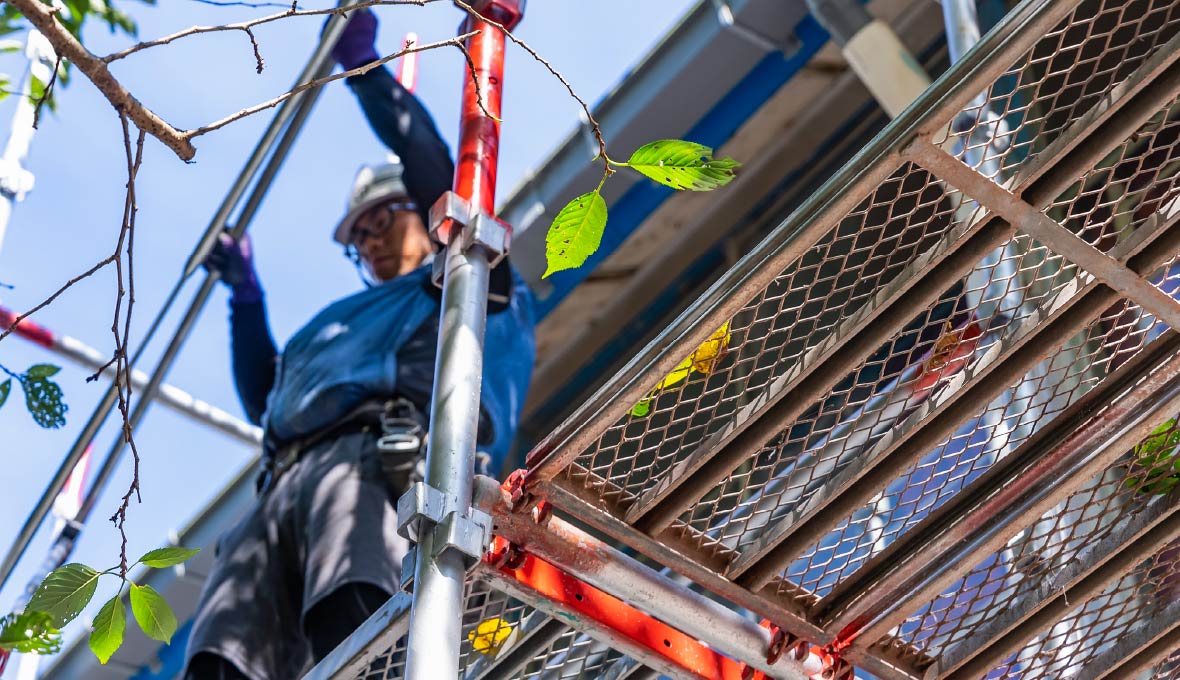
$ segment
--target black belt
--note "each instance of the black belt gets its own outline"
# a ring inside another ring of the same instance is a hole
[[[401,478],[410,476],[425,452],[425,418],[412,403],[402,397],[389,400],[365,402],[334,424],[304,437],[281,445],[272,454],[264,457],[261,470],[256,481],[256,490],[260,495],[269,492],[284,473],[297,463],[303,454],[322,442],[352,433],[365,432],[381,433],[376,445],[381,455],[382,467],[388,482],[400,487]]]

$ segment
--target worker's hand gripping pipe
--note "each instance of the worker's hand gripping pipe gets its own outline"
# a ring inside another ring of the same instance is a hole
[[[442,273],[442,313],[431,410],[425,483],[413,486],[399,502],[399,523],[404,533],[418,542],[402,570],[414,569],[413,598],[405,678],[412,680],[457,677],[464,589],[468,570],[478,562],[490,531],[490,518],[471,507],[489,277],[491,268],[506,255],[510,229],[493,219],[505,37],[499,29],[470,16],[462,31],[479,31],[465,42],[473,64],[475,81],[465,67],[458,160],[453,191],[443,196],[432,211],[431,234],[443,248],[435,263],[436,278]],[[524,0],[492,0],[476,4],[477,11],[484,17],[511,28],[520,20]]]
[[[224,230],[232,213],[269,155],[269,159],[234,227],[234,237],[243,234],[261,203],[320,92],[319,87],[296,94],[282,104],[191,255],[182,275],[173,288],[129,362],[129,369],[135,365],[171,307],[188,276],[197,270],[218,234]],[[5,584],[16,564],[51,508],[54,500],[77,463],[117,403],[117,386],[112,384],[85,425],[0,564],[0,588]],[[212,272],[207,275],[146,386],[140,393],[130,419],[133,429],[138,424],[217,282],[217,274]],[[329,52],[348,21],[345,15],[331,17],[320,38],[320,42],[297,80],[301,84],[327,74],[333,66]],[[86,497],[79,517],[81,522],[88,515],[116,465],[125,443],[120,437],[107,455]],[[350,7],[361,0],[340,0],[339,7]]]

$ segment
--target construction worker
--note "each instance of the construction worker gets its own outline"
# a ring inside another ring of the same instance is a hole
[[[425,225],[426,210],[451,186],[454,169],[450,155],[427,110],[382,67],[348,80],[374,132],[402,161],[360,171],[345,215],[333,235],[365,275],[368,287],[323,309],[278,352],[271,338],[249,240],[221,239],[207,263],[231,289],[231,343],[235,384],[248,418],[265,426],[264,464],[257,505],[219,541],[216,563],[204,588],[187,651],[186,680],[226,679],[283,680],[297,677],[325,656],[398,589],[398,575],[407,543],[396,534],[395,502],[420,469],[438,338],[440,292],[430,280],[433,245]],[[478,442],[488,469],[496,471],[504,460],[518,421],[534,358],[534,323],[531,293],[505,262],[493,270],[485,342],[495,353],[485,361]],[[332,54],[348,70],[375,60],[376,17],[366,9],[354,13]]]

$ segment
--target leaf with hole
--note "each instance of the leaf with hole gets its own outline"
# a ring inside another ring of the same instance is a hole
[[[89,646],[102,665],[106,663],[122,644],[126,625],[126,608],[117,594],[104,604],[94,619],[92,631],[89,638]]]
[[[53,570],[36,589],[26,608],[50,614],[55,626],[61,627],[73,620],[92,599],[101,573],[86,565],[77,563],[71,563]]]
[[[190,558],[200,552],[200,549],[191,549],[178,546],[173,546],[153,550],[148,552],[137,561],[151,568],[164,568],[174,566],[182,563]]]
[[[148,637],[162,642],[169,643],[177,628],[177,621],[170,607],[161,595],[149,586],[141,586],[131,583],[130,598],[133,615],[142,630]]]
[[[45,612],[29,609],[19,614],[11,614],[0,618],[0,650],[15,651],[21,653],[53,654],[61,650],[61,633],[53,623],[52,616]]]
[[[63,394],[60,386],[45,375],[36,375],[27,371],[20,379],[25,395],[27,408],[36,423],[43,428],[50,429],[61,428],[65,423],[65,414],[68,410],[68,406],[63,402]],[[30,371],[39,368],[35,366]],[[40,370],[44,373],[45,369]]]
[[[606,204],[600,193],[596,190],[572,199],[556,216],[546,236],[546,251],[547,269],[541,278],[545,278],[556,272],[581,266],[599,247],[608,216]]]
[[[628,166],[659,183],[678,190],[709,191],[728,184],[735,178],[735,170],[741,164],[729,158],[717,159],[712,158],[713,149],[704,145],[681,140],[661,140],[644,145],[636,150],[627,162]]]

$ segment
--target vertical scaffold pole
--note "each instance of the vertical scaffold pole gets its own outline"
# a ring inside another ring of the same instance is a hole
[[[465,64],[459,148],[454,187],[432,210],[431,235],[444,247],[435,263],[435,276],[443,275],[442,310],[431,410],[425,484],[414,487],[399,502],[399,521],[404,526],[416,516],[425,520],[409,533],[415,540],[413,597],[405,678],[413,680],[457,677],[466,574],[483,548],[457,545],[456,537],[472,534],[461,527],[491,529],[471,520],[480,513],[471,507],[490,267],[506,254],[508,231],[493,220],[505,38],[500,30],[472,16],[463,25],[463,32],[479,31],[465,42],[474,70],[474,79]],[[523,1],[493,0],[474,4],[482,16],[511,28],[519,21]],[[418,503],[414,510],[416,498],[434,497],[439,503]],[[426,505],[438,507],[440,511],[424,512]]]

